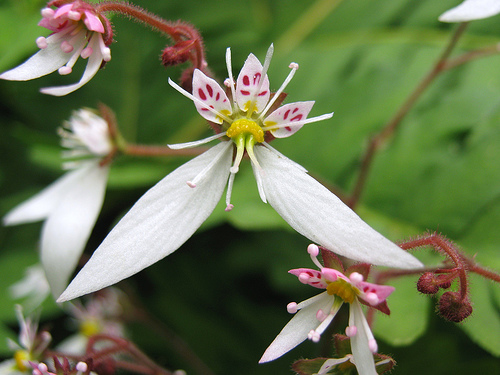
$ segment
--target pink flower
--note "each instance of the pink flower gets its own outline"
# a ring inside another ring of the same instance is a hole
[[[51,73],[57,70],[62,75],[70,74],[75,63],[81,57],[88,60],[87,65],[82,77],[78,83],[65,86],[42,88],[42,93],[58,96],[63,96],[76,90],[91,80],[100,68],[104,62],[110,61],[111,57],[109,46],[112,41],[111,26],[108,20],[95,12],[93,6],[83,1],[77,0],[73,2],[58,6],[60,2],[51,1],[48,6],[53,4],[58,8],[54,9],[49,7],[42,9],[41,13],[43,17],[39,24],[53,32],[50,36],[37,38],[36,42],[40,50],[23,64],[0,75],[1,79],[17,81],[24,81],[34,79]]]
[[[354,361],[360,375],[376,374],[375,365],[373,355],[377,350],[377,344],[369,327],[361,307],[360,301],[367,305],[375,307],[385,302],[386,298],[394,291],[394,287],[366,282],[361,274],[357,272],[353,272],[348,276],[341,272],[331,268],[323,267],[316,258],[319,252],[317,245],[309,245],[308,250],[314,262],[320,270],[306,268],[294,269],[288,272],[298,277],[300,282],[326,291],[298,304],[294,302],[288,304],[287,309],[289,313],[297,313],[294,317],[283,329],[267,349],[259,362],[261,363],[271,361],[281,356],[307,339],[318,342],[322,334],[334,318],[344,302],[349,303],[350,307],[349,325],[346,329],[346,335],[350,337]]]

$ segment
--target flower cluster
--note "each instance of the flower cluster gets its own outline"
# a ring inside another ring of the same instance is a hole
[[[41,50],[24,63],[19,66],[0,75],[0,79],[19,81],[31,80],[51,73],[57,70],[62,75],[70,74],[74,65],[79,58],[88,59],[87,65],[82,77],[78,83],[59,87],[52,87],[40,89],[42,93],[58,96],[66,95],[76,90],[91,80],[104,63],[110,61],[111,55],[109,46],[112,42],[112,31],[110,22],[103,16],[95,11],[94,6],[86,2],[78,0],[69,3],[61,0],[54,0],[49,3],[47,8],[42,9],[41,13],[43,17],[39,24],[53,32],[49,37],[40,36],[36,41],[37,45]]]

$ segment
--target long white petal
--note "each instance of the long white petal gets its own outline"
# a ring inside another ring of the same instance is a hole
[[[0,75],[0,79],[19,81],[24,81],[38,78],[51,73],[63,66],[68,62],[72,55],[72,53],[66,53],[62,51],[60,45],[62,40],[57,34],[53,34],[46,39],[48,45],[46,49],[42,49],[22,64]],[[85,38],[83,38],[76,43],[75,48],[79,47],[85,42]]]
[[[356,298],[353,303],[350,304],[350,313],[349,326],[356,326],[357,330],[356,334],[350,338],[351,342],[351,348],[359,375],[375,375],[377,374],[374,361],[373,354],[370,350],[368,341],[369,337],[367,330],[366,332],[367,327],[366,320],[360,304]]]
[[[232,148],[227,146],[227,142],[222,142],[175,170],[147,192],[131,209],[114,228],[95,252],[89,261],[71,283],[59,299],[60,303],[114,284],[138,272],[163,258],[178,249],[199,227],[211,213],[220,199],[227,181],[232,157]],[[196,188],[190,188],[186,183],[203,170],[220,152],[224,153],[208,176],[200,182]]]
[[[254,151],[262,167],[262,181],[267,201],[289,224],[294,229],[312,241],[321,245],[336,253],[352,259],[373,264],[401,268],[417,268],[422,267],[421,262],[384,237],[367,224],[337,197],[321,184],[306,173],[293,162],[281,157],[264,147],[255,147]]]
[[[443,22],[463,22],[487,18],[500,13],[500,1],[496,0],[466,0],[459,5],[447,11],[440,16],[439,20]]]
[[[55,96],[63,96],[75,91],[90,81],[98,71],[100,69],[103,59],[103,57],[99,49],[99,35],[94,35],[91,39],[89,43],[87,48],[92,48],[94,52],[88,58],[87,64],[84,72],[79,82],[78,83],[62,86],[42,88],[40,91],[42,93]]]
[[[66,191],[76,184],[76,181],[80,180],[82,173],[82,169],[76,169],[65,174],[53,183],[37,194],[14,208],[3,217],[3,225],[14,225],[39,221],[47,218],[57,205]]]
[[[320,323],[316,317],[317,312],[321,309],[327,313],[333,305],[334,299],[326,291],[302,303],[304,307],[300,309],[282,330],[266,350],[259,362],[262,363],[271,361],[283,355],[307,339],[309,332],[317,328]]]
[[[91,162],[77,170],[78,176],[60,197],[58,203],[45,222],[42,230],[41,247],[41,261],[52,292],[55,297],[59,296],[65,289],[72,274],[76,267],[100,212],[104,198],[109,171],[109,166],[99,167],[99,161]]]

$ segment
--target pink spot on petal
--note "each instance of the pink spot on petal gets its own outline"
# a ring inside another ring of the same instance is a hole
[[[256,73],[254,76],[253,82],[254,80],[254,85],[256,85],[259,81],[260,83],[261,73]]]
[[[287,119],[290,112],[290,110],[287,110],[284,115],[283,118],[285,121]]]
[[[297,115],[290,120],[291,121],[299,121],[301,120],[303,116],[302,114],[299,114]]]
[[[243,78],[243,80],[242,80],[244,85],[247,86],[251,85],[250,84],[250,80],[248,76],[246,74]]]
[[[245,90],[240,90],[240,92],[241,94],[246,96],[250,95],[250,92]]]
[[[220,100],[220,92],[217,92],[217,94],[215,100],[218,101]]]
[[[288,126],[287,126],[284,128],[288,131],[292,131],[292,129]]]
[[[206,88],[210,97],[213,97],[213,88],[209,85],[207,83]]]
[[[205,94],[201,88],[200,89],[199,87],[198,92],[200,99],[204,100],[208,99],[207,98]]]
[[[267,90],[261,92],[257,95],[259,96],[263,96],[267,94]]]
[[[297,106],[293,111],[292,113],[296,113],[299,109]]]

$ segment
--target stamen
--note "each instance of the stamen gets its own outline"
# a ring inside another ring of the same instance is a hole
[[[308,254],[309,253],[312,260],[315,265],[321,270],[324,268],[321,264],[317,258],[317,257],[319,254],[319,248],[318,246],[314,244],[310,244],[307,249]]]
[[[39,49],[44,49],[48,47],[47,39],[45,37],[41,36],[36,39],[36,43]]]
[[[319,248],[318,246],[314,244],[310,244],[307,249],[307,251],[311,256],[312,257],[317,257],[319,254]]]
[[[231,124],[233,120],[208,105],[185,90],[178,85],[172,80],[168,77],[168,83],[175,89],[185,96],[197,103],[225,121]]]
[[[301,283],[306,284],[307,284],[310,278],[311,278],[310,275],[304,272],[299,274],[298,279]]]
[[[58,69],[58,73],[61,75],[67,75],[71,73],[72,72],[72,68],[67,66],[64,66]]]
[[[378,350],[378,345],[375,339],[373,338],[372,338],[368,340],[368,346],[370,350],[372,353],[376,353]]]
[[[375,293],[369,292],[371,293],[367,293],[364,299],[369,303],[371,304],[369,305],[375,306],[379,304],[380,302],[380,301],[376,293]]]
[[[80,372],[86,372],[88,369],[88,365],[84,362],[78,362],[75,367],[76,370]]]
[[[45,8],[41,10],[41,14],[43,18],[52,18],[54,16],[55,12],[52,8]]]
[[[325,320],[328,315],[321,309],[319,309],[316,314],[316,316],[317,320],[321,322]]]
[[[363,277],[360,273],[356,272],[354,272],[350,274],[349,278],[353,283],[357,283],[362,282],[364,278]]]
[[[81,53],[81,57],[84,59],[86,59],[92,55],[93,54],[93,50],[92,47],[87,47],[83,49]]]
[[[72,20],[75,21],[79,21],[81,18],[81,13],[76,11],[70,11],[67,13],[67,17]]]
[[[197,186],[198,183],[202,181],[214,166],[220,159],[224,154],[228,148],[232,146],[232,143],[229,141],[227,141],[225,146],[212,160],[201,172],[196,175],[194,179],[186,182],[189,186],[193,188]]]
[[[190,142],[189,142],[174,144],[166,144],[169,148],[174,150],[187,148],[191,148],[208,143],[216,139],[222,138],[226,134],[224,133],[220,133],[215,135],[199,140]]]
[[[235,100],[236,96],[235,87],[232,70],[231,53],[231,52],[230,48],[227,48],[226,53],[226,62],[228,73],[228,79],[224,81],[224,83],[227,87],[228,85],[225,81],[229,80],[229,87],[231,88],[232,98],[233,98],[232,103],[232,108],[233,112],[237,112],[238,108]]]
[[[111,60],[111,52],[110,48],[106,46],[103,39],[101,34],[97,33],[97,36],[94,36],[99,38],[99,46],[103,60],[107,62]]]
[[[227,212],[231,211],[234,207],[235,206],[230,203],[231,198],[233,185],[235,176],[235,173],[231,173],[229,177],[226,196],[226,206],[225,211]]]
[[[287,312],[293,314],[295,314],[298,310],[298,306],[296,302],[290,302],[287,306]]]
[[[262,131],[267,131],[279,129],[287,127],[300,126],[298,125],[302,126],[309,123],[317,122],[331,118],[335,112],[331,112],[333,113],[330,113],[315,117],[300,121],[289,122],[280,124],[275,124],[270,126],[266,126],[262,127]]]
[[[268,103],[258,118],[258,120],[262,120],[263,119],[270,108],[279,97],[289,83],[292,79],[295,73],[298,69],[299,65],[295,63],[291,63],[288,68],[292,69],[292,70],[287,77],[281,86]]]
[[[74,50],[74,46],[69,43],[69,42],[65,40],[61,43],[60,47],[63,52],[68,53],[72,52]]]
[[[353,325],[351,326],[347,326],[345,331],[347,336],[350,337],[352,337],[356,335],[357,331],[357,327]]]
[[[311,330],[308,334],[308,339],[316,343],[320,341],[321,335],[317,331],[313,330]]]

